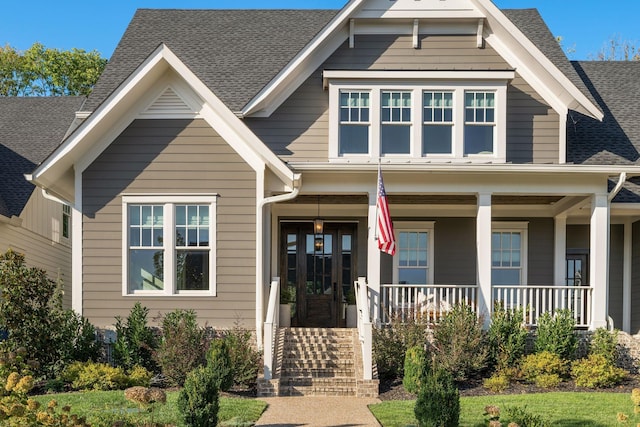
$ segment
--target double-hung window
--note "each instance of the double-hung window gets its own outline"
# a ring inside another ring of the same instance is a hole
[[[397,237],[397,253],[394,259],[394,283],[416,285],[429,284],[433,283],[433,236],[434,222],[398,222],[394,224]]]
[[[500,286],[526,285],[527,281],[527,223],[512,223],[508,222],[498,223],[494,222],[492,226],[492,284]]]
[[[198,294],[215,295],[215,216],[216,196],[123,196],[123,233],[124,237],[123,252],[123,291],[124,295],[137,294],[162,295],[185,294]]]
[[[365,154],[369,153],[370,147],[369,143],[370,125],[370,93],[365,91],[340,91],[340,114],[339,151],[340,155],[361,154]]]
[[[495,111],[495,93],[486,91],[465,91],[465,98],[464,151],[464,155],[485,154],[494,154],[494,148],[496,118]]]
[[[412,92],[408,91],[381,91],[381,152],[383,155],[394,154],[411,154],[412,107]]]
[[[423,91],[423,117],[422,150],[423,155],[435,155],[452,154],[453,150],[454,100],[454,93],[451,91]]]

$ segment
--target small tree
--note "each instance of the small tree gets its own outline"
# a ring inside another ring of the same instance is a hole
[[[137,301],[126,320],[117,315],[115,325],[117,337],[114,347],[114,360],[116,364],[123,367],[128,370],[137,365],[142,366],[152,372],[157,370],[157,365],[153,359],[153,355],[157,347],[157,340],[153,329],[147,325],[148,308],[144,307]]]
[[[575,320],[571,311],[566,309],[564,310],[559,310],[553,315],[548,312],[543,313],[539,319],[535,344],[535,349],[536,353],[547,351],[559,355],[562,359],[569,360],[573,358],[577,349],[578,341],[575,331]]]
[[[444,369],[431,367],[431,362],[425,360],[423,371],[422,383],[414,409],[414,413],[418,422],[420,427],[455,427],[459,426],[460,406],[459,392],[454,383],[453,377]]]
[[[489,328],[488,335],[492,361],[496,366],[498,371],[515,366],[521,358],[525,351],[528,332],[523,325],[523,312],[522,308],[511,310],[505,309],[501,304],[496,304],[492,317],[491,324]]]
[[[211,370],[216,378],[218,389],[222,391],[226,391],[230,389],[233,384],[233,369],[226,339],[214,339],[211,343],[208,351],[206,355],[207,363],[207,368]]]
[[[219,392],[217,385],[218,380],[209,368],[203,367],[199,367],[188,373],[184,383],[184,387],[178,397],[178,408],[186,425],[190,427],[209,427],[217,425],[219,405]]]
[[[415,394],[419,391],[421,383],[422,371],[427,355],[423,347],[419,346],[415,346],[408,349],[405,356],[404,367],[403,385],[406,391]]]

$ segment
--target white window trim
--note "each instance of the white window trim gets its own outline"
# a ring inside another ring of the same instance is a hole
[[[492,222],[492,232],[521,232],[521,251],[520,286],[527,286],[528,282],[528,221],[504,221],[502,222]],[[490,269],[493,271],[493,264]]]
[[[490,80],[486,81],[468,80],[434,81],[387,81],[383,82],[367,80],[330,80],[328,84],[329,90],[329,162],[348,162],[352,160],[371,161],[379,157],[409,159],[413,162],[432,162],[436,161],[457,162],[490,162],[501,163],[506,162],[507,96],[507,80]],[[397,154],[381,155],[381,92],[387,90],[412,92],[412,129],[410,154]],[[422,155],[423,111],[423,99],[422,95],[424,91],[450,91],[454,93],[454,117],[452,143],[453,153]],[[368,154],[339,154],[339,100],[341,91],[355,91],[370,92],[370,125],[369,144],[370,150]],[[495,110],[494,149],[492,154],[482,154],[464,155],[464,150],[465,106],[464,99],[465,91],[490,91],[495,93]]]
[[[216,252],[217,245],[217,194],[197,195],[122,195],[122,296],[217,296],[217,286]],[[128,208],[129,204],[150,204],[163,205],[163,234],[164,238],[163,247],[165,252],[164,261],[164,289],[160,291],[137,290],[133,292],[129,290],[129,261],[129,227]],[[175,257],[176,253],[175,236],[175,207],[179,204],[188,204],[209,205],[210,239],[209,246],[210,250],[209,257],[209,290],[201,291],[177,290],[175,280]]]
[[[434,274],[434,249],[435,247],[434,242],[435,240],[434,235],[435,221],[403,221],[401,222],[394,222],[393,225],[396,232],[404,231],[405,232],[429,232],[428,247],[428,269],[427,284],[433,284],[435,275]],[[393,283],[395,284],[399,283],[399,256],[393,256]]]

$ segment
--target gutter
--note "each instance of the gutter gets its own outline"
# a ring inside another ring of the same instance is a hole
[[[625,172],[621,172],[619,176],[618,181],[615,186],[609,194],[608,197],[608,202],[611,203],[616,196],[621,190],[623,186],[627,179],[627,173]]]

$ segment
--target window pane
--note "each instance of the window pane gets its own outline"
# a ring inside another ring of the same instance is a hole
[[[472,154],[489,154],[493,153],[494,140],[493,140],[494,126],[470,125],[465,125],[464,137],[465,155]]]
[[[492,269],[492,285],[520,285],[520,269]]]
[[[186,206],[176,206],[176,225],[186,225],[187,221]]]
[[[423,154],[452,154],[452,126],[444,125],[423,125]]]
[[[129,242],[130,246],[141,246],[141,236],[140,229],[138,228],[131,228],[129,234]]]
[[[142,206],[142,220],[141,224],[144,225],[153,225],[153,221],[152,206]]]
[[[394,125],[382,125],[381,130],[381,148],[382,154],[410,154],[410,134],[411,126]]]
[[[161,290],[164,288],[163,277],[163,251],[141,249],[129,250],[129,289],[131,292],[139,290]]]
[[[339,153],[340,155],[347,154],[364,154],[368,153],[369,141],[369,126],[357,125],[343,125],[340,126],[340,148]]]
[[[187,290],[209,290],[209,251],[191,250],[178,250],[176,254],[176,283],[178,291]]]
[[[141,225],[141,206],[137,205],[129,205],[129,223],[132,225]]]
[[[207,228],[200,228],[199,233],[199,238],[200,246],[209,246],[209,229]]]
[[[405,269],[401,268],[398,272],[399,284],[427,284],[427,269],[421,269],[409,268]]]
[[[152,246],[152,240],[153,242],[152,235],[152,229],[150,228],[143,228],[142,231],[142,246]]]

